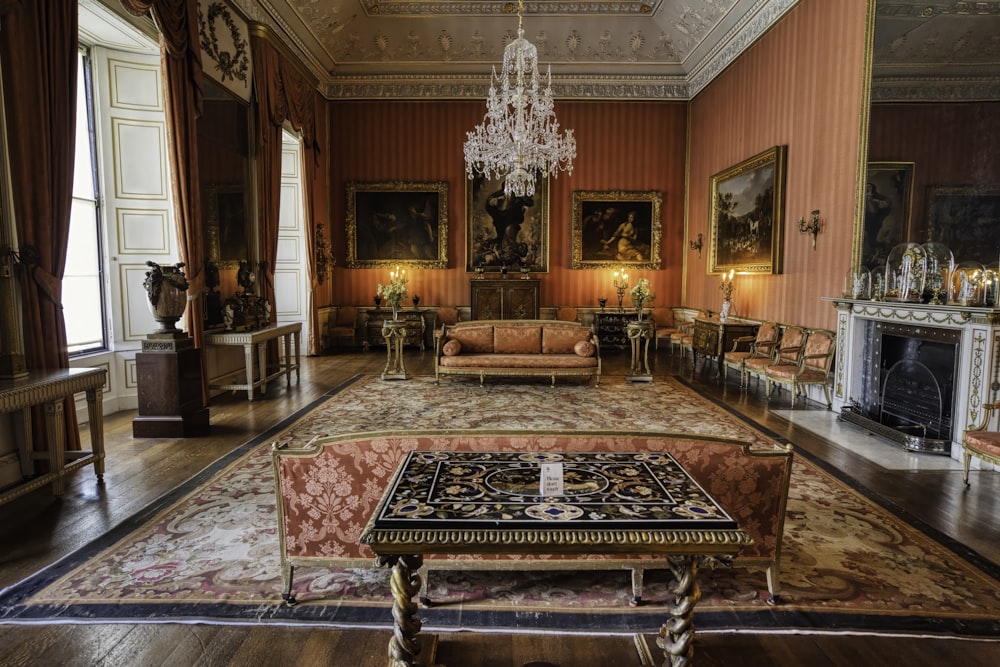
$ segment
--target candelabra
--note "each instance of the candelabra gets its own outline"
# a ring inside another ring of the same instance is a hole
[[[733,280],[734,274],[734,270],[730,270],[729,275],[723,274],[720,286],[723,296],[723,300],[722,309],[720,313],[720,320],[725,321],[728,317],[731,307],[731,298],[734,286]]]
[[[623,268],[621,271],[616,270],[614,273],[614,277],[613,284],[616,290],[618,301],[618,308],[619,312],[623,312],[623,298],[629,287],[629,277]]]

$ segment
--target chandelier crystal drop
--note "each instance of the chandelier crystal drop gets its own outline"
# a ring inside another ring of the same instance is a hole
[[[483,122],[467,135],[468,139],[464,146],[467,174],[471,179],[478,172],[490,179],[505,178],[504,193],[520,197],[533,196],[537,176],[557,176],[559,171],[564,170],[571,174],[576,153],[576,143],[571,129],[562,134],[554,110],[551,88],[551,70],[547,72],[545,87],[541,89],[536,46],[525,39],[522,22],[523,0],[518,1],[518,36],[505,47],[501,76],[497,76],[494,66],[487,102],[487,112]]]

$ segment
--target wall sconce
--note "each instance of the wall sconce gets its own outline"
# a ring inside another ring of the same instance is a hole
[[[703,233],[698,233],[696,240],[689,240],[689,246],[691,250],[697,250],[700,259],[703,243]]]
[[[799,219],[798,223],[800,234],[812,234],[812,245],[814,252],[816,249],[816,239],[821,227],[820,220],[820,210],[813,210],[811,213],[811,220],[807,222],[804,217]]]

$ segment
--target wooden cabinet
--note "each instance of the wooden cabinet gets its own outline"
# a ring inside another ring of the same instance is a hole
[[[595,312],[594,317],[594,329],[603,350],[611,347],[622,348],[628,347],[630,343],[626,331],[627,323],[635,320],[635,314],[622,312]]]
[[[755,336],[760,324],[753,321],[729,318],[725,321],[721,321],[716,317],[711,318],[696,318],[694,323],[692,347],[695,359],[700,355],[717,358],[720,375],[723,368],[723,356],[725,352],[731,350],[736,339],[743,336]]]
[[[517,320],[540,319],[539,279],[525,278],[484,279],[475,278],[470,281],[471,291],[471,319],[512,319]]]
[[[386,344],[382,331],[384,321],[392,319],[392,309],[370,309],[365,312],[365,322],[362,332],[362,344],[365,351],[373,347],[377,349]],[[425,340],[426,322],[423,311],[414,309],[399,310],[398,319],[406,323],[406,333],[403,339],[403,345],[419,346],[421,350],[425,350]]]

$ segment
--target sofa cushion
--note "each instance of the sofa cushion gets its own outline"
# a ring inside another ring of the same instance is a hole
[[[493,342],[494,338],[493,325],[489,324],[481,325],[459,326],[448,329],[447,334],[448,338],[460,341],[462,350],[472,353],[491,353],[494,351]]]
[[[576,355],[583,357],[593,357],[596,353],[596,347],[593,342],[587,340],[577,341],[573,348]]]
[[[494,336],[493,351],[498,354],[537,354],[541,352],[541,325],[502,325],[498,324],[494,327]]]
[[[542,328],[542,336],[541,349],[544,354],[573,354],[576,342],[590,340],[591,333],[588,328],[573,324],[545,323]]]
[[[456,339],[448,339],[442,347],[443,354],[447,356],[457,356],[461,351],[462,347],[460,341]]]

